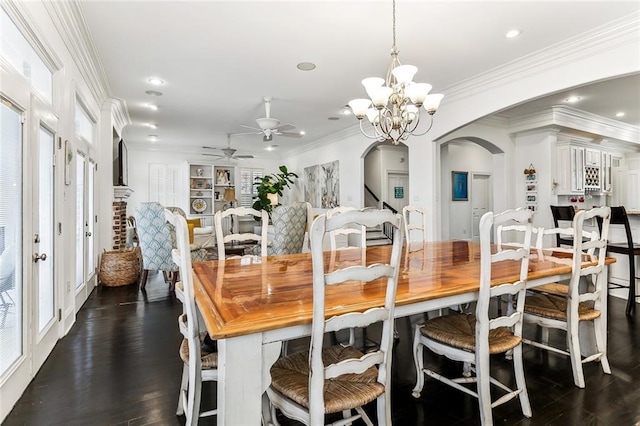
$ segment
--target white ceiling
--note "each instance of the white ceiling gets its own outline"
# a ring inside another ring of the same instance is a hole
[[[128,142],[161,149],[170,147],[188,151],[202,151],[201,145],[225,147],[227,133],[243,132],[242,124],[255,126],[255,119],[264,116],[263,96],[273,96],[271,115],[306,132],[302,139],[276,137],[273,143],[279,145],[279,155],[287,150],[319,139],[355,124],[355,117],[340,115],[340,109],[351,99],[366,95],[359,81],[368,76],[385,76],[390,59],[389,54],[392,42],[391,1],[181,1],[80,1],[84,16],[107,75],[111,95],[125,100],[132,120],[123,134]],[[399,1],[397,5],[397,41],[401,62],[419,67],[415,80],[433,84],[433,93],[446,92],[447,87],[640,10],[640,2],[634,1]],[[580,91],[585,101],[573,107],[609,117],[620,109],[627,109],[627,115],[619,120],[640,125],[639,76],[629,80],[603,83]],[[242,154],[268,155],[260,135],[232,137],[232,146]],[[566,97],[563,93],[500,113],[506,117],[524,113],[554,104]],[[298,70],[295,65],[305,61],[316,63],[317,69],[306,72]],[[145,81],[152,76],[162,78],[167,84],[154,88]],[[523,35],[514,39],[505,38],[506,30],[520,28]],[[148,90],[160,90],[164,96],[155,97],[144,94]],[[160,109],[154,112],[144,107],[149,102],[157,103]],[[151,134],[159,135],[159,142],[148,142]],[[157,123],[158,129],[150,129],[144,123]]]

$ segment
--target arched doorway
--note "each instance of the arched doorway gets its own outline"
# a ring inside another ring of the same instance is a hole
[[[372,144],[364,154],[364,207],[374,207],[379,208],[390,207],[397,211],[401,211],[403,207],[409,203],[409,173],[408,160],[409,150],[405,144],[394,145],[388,142]]]
[[[506,170],[504,166],[504,151],[489,141],[475,137],[457,137],[440,143],[440,172],[441,228],[441,239],[457,239],[470,240],[477,239],[479,220],[485,212],[497,210],[496,206],[506,205],[506,195],[502,185],[506,178]]]

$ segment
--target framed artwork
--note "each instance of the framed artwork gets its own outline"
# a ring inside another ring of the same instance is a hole
[[[529,192],[536,192],[537,190],[537,184],[535,183],[527,182],[526,187],[526,191]]]
[[[452,171],[452,201],[468,201],[468,172],[456,171]]]
[[[526,202],[529,203],[537,203],[537,194],[535,193],[528,193],[526,196]]]

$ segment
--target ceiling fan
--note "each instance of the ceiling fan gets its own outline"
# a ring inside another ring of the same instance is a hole
[[[274,135],[299,138],[303,136],[299,131],[291,132],[296,129],[294,125],[288,124],[280,125],[280,120],[270,117],[270,110],[272,97],[265,97],[263,99],[265,106],[265,117],[256,119],[256,122],[259,127],[255,127],[246,125],[241,125],[241,127],[253,130],[253,132],[239,133],[241,135],[254,134],[263,135],[263,141],[268,142],[272,141]]]
[[[222,158],[230,160],[241,159],[254,158],[254,155],[234,155],[237,150],[230,147],[231,134],[227,134],[227,147],[225,148],[212,147],[208,146],[204,146],[201,148],[208,149],[220,149],[223,155],[218,154],[214,154],[204,153],[201,155],[212,156]]]

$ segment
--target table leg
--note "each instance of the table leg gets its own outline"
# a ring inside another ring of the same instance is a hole
[[[262,417],[262,394],[270,382],[269,368],[276,360],[280,352],[280,342],[262,345],[262,337],[260,333],[218,340],[218,380],[217,423],[223,425],[260,425]]]

